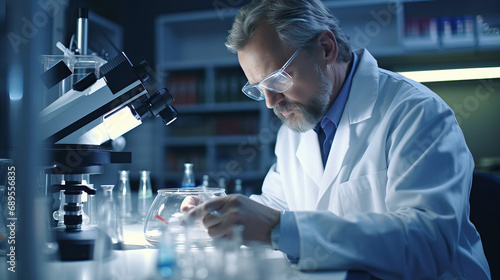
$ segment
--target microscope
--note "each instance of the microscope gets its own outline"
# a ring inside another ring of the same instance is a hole
[[[39,115],[41,139],[48,158],[48,166],[45,170],[46,178],[46,194],[64,191],[65,196],[64,213],[64,227],[55,227],[51,230],[58,244],[60,260],[92,260],[94,244],[98,238],[102,237],[102,232],[96,227],[83,226],[82,194],[95,195],[96,191],[89,182],[89,175],[103,173],[103,165],[117,163],[131,163],[131,156],[130,152],[118,152],[102,147],[103,143],[117,138],[141,124],[143,120],[152,117],[160,117],[167,126],[177,118],[177,111],[171,105],[174,100],[167,89],[160,87],[150,66],[145,61],[134,66],[124,53],[120,54],[84,75],[70,68],[78,63],[98,62],[103,61],[99,57],[85,54],[72,54],[61,56],[44,56],[44,61],[52,60],[51,64],[41,76],[42,80],[48,88],[64,83],[72,75],[79,74],[82,78],[66,87],[65,92],[41,111]],[[106,248],[112,248],[110,239],[106,238]]]

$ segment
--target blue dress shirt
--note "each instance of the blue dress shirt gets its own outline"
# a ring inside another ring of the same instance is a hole
[[[352,53],[352,58],[353,60],[351,69],[346,79],[344,84],[335,100],[323,119],[318,123],[314,129],[318,135],[319,144],[324,167],[326,164],[333,140],[350,92],[353,77],[359,63],[359,57],[354,53]],[[291,261],[294,262],[298,261],[300,254],[299,234],[294,213],[290,211],[282,211],[280,218],[280,229],[278,245],[280,251],[286,253]]]

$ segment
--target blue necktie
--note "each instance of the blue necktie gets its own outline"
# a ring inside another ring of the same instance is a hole
[[[322,161],[324,167],[326,166],[327,156],[329,155],[325,154],[325,147],[326,135],[320,124],[317,124],[315,128],[314,129],[318,136],[318,139],[321,153]]]

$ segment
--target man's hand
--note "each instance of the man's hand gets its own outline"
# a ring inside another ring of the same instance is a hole
[[[201,204],[202,200],[199,196],[187,196],[187,198],[186,196],[181,204],[180,209],[182,213],[184,213],[189,211],[197,206]]]
[[[190,212],[186,214],[186,219],[193,221],[201,218],[204,226],[206,227],[210,236],[214,238],[224,237],[228,237],[232,236],[232,225],[244,225],[243,236],[243,241],[257,241],[270,242],[269,236],[271,229],[279,223],[280,219],[280,211],[273,209],[254,201],[243,195],[230,195],[225,197],[215,198],[200,205],[193,208]]]

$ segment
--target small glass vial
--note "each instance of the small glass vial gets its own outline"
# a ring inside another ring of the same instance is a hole
[[[203,175],[203,177],[202,184],[197,186],[197,187],[202,188],[208,188],[209,186],[209,176],[207,175]]]
[[[189,187],[195,187],[195,179],[193,169],[193,163],[185,163],[184,166],[184,173],[182,182],[181,186],[182,188]]]
[[[243,192],[242,181],[241,179],[237,179],[235,180],[234,193],[242,194]]]
[[[150,176],[150,171],[140,171],[140,180],[138,194],[138,210],[139,218],[144,221],[148,211],[153,201],[153,197],[151,181]]]
[[[170,231],[168,226],[164,226],[162,230],[162,235],[161,240],[159,246],[157,262],[157,266],[158,272],[162,277],[170,277],[174,274],[176,266],[176,262],[177,258]]]
[[[218,181],[218,187],[224,189],[226,189],[226,179],[224,177],[220,177]]]
[[[126,170],[119,170],[119,183],[118,187],[116,191],[116,195],[118,207],[120,211],[120,215],[122,220],[122,223],[126,224],[130,224],[134,222],[132,211],[132,203],[130,183],[129,176],[130,171]]]

